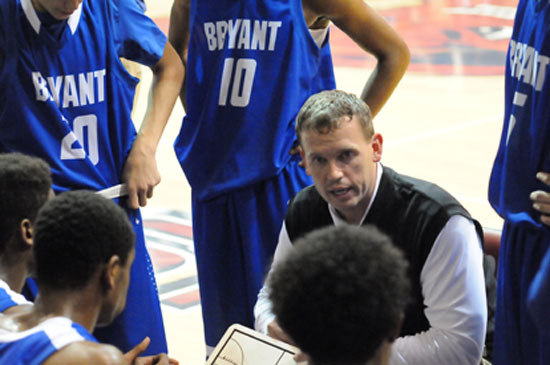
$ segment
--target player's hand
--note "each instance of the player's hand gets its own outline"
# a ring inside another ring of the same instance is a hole
[[[127,204],[130,209],[136,209],[145,206],[147,202],[153,195],[154,187],[160,183],[161,179],[157,166],[155,155],[155,148],[151,147],[138,135],[135,140],[129,154],[124,167],[121,180],[128,185],[128,200]]]
[[[177,360],[169,358],[166,354],[162,353],[157,355],[140,357],[139,356],[142,352],[146,350],[150,343],[150,337],[145,337],[142,342],[137,345],[132,349],[123,355],[125,359],[128,364],[139,365],[178,365],[179,363]]]
[[[168,357],[165,353],[162,353],[157,355],[151,356],[141,357],[137,357],[133,363],[133,365],[179,365],[179,362],[176,360]]]
[[[145,337],[141,342],[129,351],[123,355],[128,364],[133,364],[136,359],[142,352],[146,350],[150,343],[150,339],[149,337]]]
[[[546,225],[550,226],[550,192],[545,191],[541,190],[536,190],[538,191],[534,191],[530,194],[530,198],[533,202],[533,208],[541,213],[541,222]],[[535,175],[537,179],[550,186],[550,173],[539,172]]]

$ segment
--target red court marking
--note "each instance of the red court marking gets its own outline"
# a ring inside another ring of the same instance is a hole
[[[159,271],[163,271],[164,269],[173,267],[184,264],[185,260],[183,257],[176,254],[159,249],[148,247],[148,250],[153,262],[154,267]]]
[[[168,233],[188,238],[193,238],[192,228],[191,226],[169,222],[151,219],[152,220],[145,220],[144,223],[145,227],[154,229]]]
[[[195,290],[190,292],[182,294],[163,300],[163,303],[169,303],[180,306],[184,306],[192,303],[199,302],[200,302],[200,297],[199,290]]]

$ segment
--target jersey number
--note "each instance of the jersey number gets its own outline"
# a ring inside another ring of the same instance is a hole
[[[87,143],[88,155],[91,162],[95,165],[99,162],[98,144],[97,117],[92,114],[76,117],[73,122],[73,131],[72,131],[64,137],[61,143],[61,160],[84,159],[86,156],[86,152],[84,149],[84,142],[87,135]],[[78,144],[73,147],[76,141]]]
[[[227,104],[228,94],[232,78],[233,80],[230,100],[229,101],[232,106],[239,107],[246,107],[249,103],[257,64],[256,60],[246,58],[238,59],[234,68],[235,58],[226,58],[223,67],[221,84],[220,86],[219,105],[224,106]]]

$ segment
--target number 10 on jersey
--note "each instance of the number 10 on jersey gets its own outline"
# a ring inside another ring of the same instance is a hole
[[[257,64],[256,60],[248,58],[241,58],[236,60],[233,58],[226,58],[224,61],[220,88],[220,92],[218,104],[222,106],[227,105],[229,90],[231,86],[231,94],[229,100],[230,105],[237,107],[245,107],[249,104],[254,78]]]

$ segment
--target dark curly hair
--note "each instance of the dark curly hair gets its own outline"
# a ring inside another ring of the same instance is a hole
[[[24,218],[34,221],[39,209],[47,200],[49,196],[52,184],[50,169],[47,163],[40,158],[28,156],[20,153],[2,153],[0,156],[0,253],[4,253],[6,244],[13,236],[17,231],[20,223]]]
[[[396,333],[409,297],[409,283],[406,275],[407,263],[401,251],[394,247],[390,239],[373,226],[346,226],[337,227],[331,226],[312,232],[296,242],[295,248],[284,261],[275,267],[269,277],[270,299],[279,325],[310,358],[314,364],[364,364],[373,356],[384,340],[391,340]]]
[[[71,191],[63,193],[46,203],[39,212],[35,224],[35,235],[33,247],[36,271],[36,279],[40,288],[45,287],[57,290],[72,290],[84,287],[101,264],[106,264],[113,255],[118,255],[124,266],[134,245],[135,235],[131,224],[125,211],[112,201],[104,198],[90,191]]]

